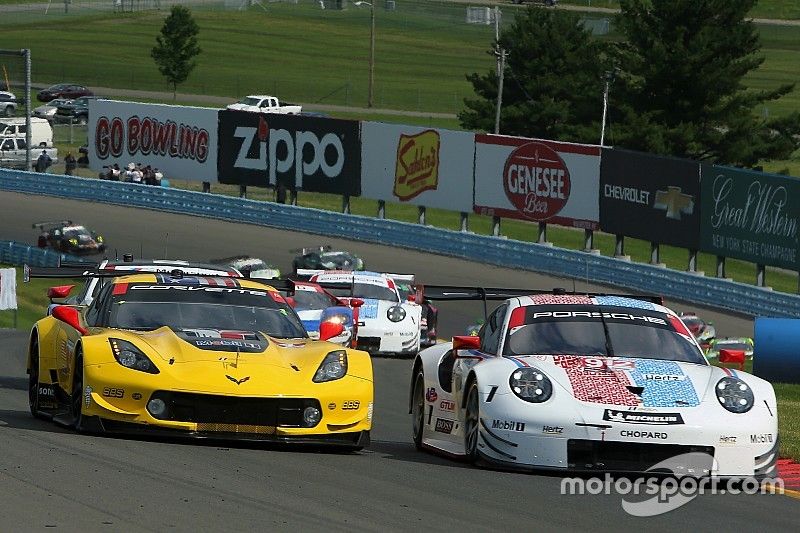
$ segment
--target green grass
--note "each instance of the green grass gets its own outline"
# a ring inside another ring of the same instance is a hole
[[[750,14],[755,18],[784,19],[800,19],[800,4],[795,0],[759,0]],[[619,9],[620,5],[619,0],[561,0],[558,5],[568,5],[598,7]]]
[[[777,399],[779,419],[780,451],[781,456],[790,457],[796,460],[800,460],[800,385],[778,383],[774,385]]]

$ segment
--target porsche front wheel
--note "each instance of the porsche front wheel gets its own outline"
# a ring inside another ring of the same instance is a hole
[[[425,408],[424,374],[421,370],[417,375],[415,381],[412,398],[413,438],[413,442],[418,450],[422,448],[422,440],[424,424]]]
[[[467,397],[465,409],[464,432],[465,458],[470,462],[475,462],[478,458],[478,442],[479,434],[480,414],[478,386],[476,381],[472,381],[469,387]]]

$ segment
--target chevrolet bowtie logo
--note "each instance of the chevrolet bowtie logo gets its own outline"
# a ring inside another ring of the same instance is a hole
[[[655,209],[666,210],[666,217],[671,219],[680,220],[682,214],[689,215],[693,214],[694,200],[691,195],[683,194],[680,187],[668,186],[666,191],[656,191],[654,206]]]
[[[238,380],[230,375],[226,375],[226,378],[238,385],[240,385],[245,382],[249,380],[250,378],[249,376],[242,378]]]

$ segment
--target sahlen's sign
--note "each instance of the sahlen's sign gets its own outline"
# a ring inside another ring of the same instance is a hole
[[[695,250],[699,249],[700,235],[700,164],[689,160],[663,157],[639,152],[603,148],[600,181],[600,227],[605,232]]]
[[[800,218],[800,180],[791,177],[703,164],[702,168],[701,193],[701,250],[721,256],[736,258],[760,264],[798,270],[798,222]]]

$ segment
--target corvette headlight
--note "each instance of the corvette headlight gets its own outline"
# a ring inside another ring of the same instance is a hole
[[[340,379],[346,375],[347,371],[347,355],[345,350],[336,350],[327,354],[314,375],[313,382],[318,383],[326,382]]]
[[[76,238],[73,238],[69,239],[69,241],[71,244],[76,245],[78,244],[78,240]]]
[[[549,399],[552,394],[552,384],[549,378],[545,374],[535,367],[515,369],[510,378],[509,382],[511,389],[516,396],[525,401],[533,403],[540,403]]]
[[[387,311],[387,317],[390,321],[395,322],[400,322],[406,317],[406,313],[405,309],[400,306],[391,306]]]
[[[119,339],[111,338],[109,340],[114,356],[118,363],[127,368],[153,374],[158,374],[159,370],[147,356],[133,344],[127,341]]]
[[[740,379],[732,377],[723,377],[717,384],[715,388],[715,393],[720,404],[729,411],[735,413],[744,413],[750,410],[754,403],[754,396],[751,388],[745,382]]]

